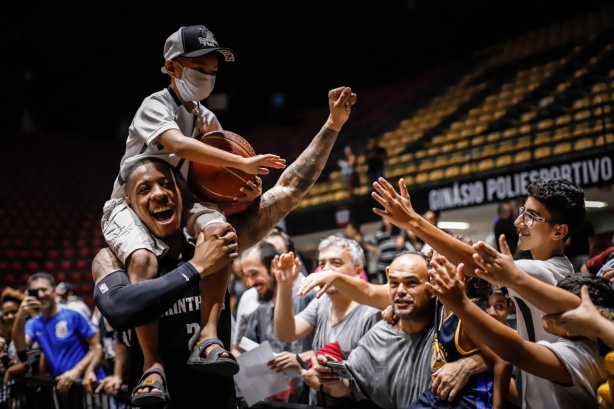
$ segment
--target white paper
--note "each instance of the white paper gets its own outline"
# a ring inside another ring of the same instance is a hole
[[[241,340],[239,344],[239,349],[241,349],[242,353],[245,352],[249,351],[259,346],[260,345],[256,342],[244,336]]]
[[[267,365],[275,356],[268,341],[266,341],[257,347],[241,354],[237,359],[240,366],[239,373],[234,377],[235,381],[249,407],[273,395],[289,389],[290,378],[282,372],[276,372]]]

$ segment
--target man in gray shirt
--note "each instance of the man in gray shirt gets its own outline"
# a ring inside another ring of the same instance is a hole
[[[372,307],[360,304],[352,300],[332,287],[322,297],[312,300],[305,310],[295,315],[292,299],[294,277],[299,273],[298,268],[293,268],[282,261],[275,272],[278,283],[274,315],[275,329],[280,342],[292,342],[312,334],[314,338],[312,350],[317,351],[327,344],[336,341],[340,344],[342,357],[346,358],[364,335],[381,317],[381,311]],[[332,235],[319,242],[318,267],[322,270],[330,269],[352,276],[359,276],[363,270],[364,252],[358,243],[353,240]],[[342,403],[325,395],[326,407],[347,407],[347,402]],[[304,375],[305,382],[315,389],[319,389],[320,385],[314,375],[310,378]],[[287,259],[283,254],[282,259]]]
[[[380,321],[363,337],[347,359],[346,365],[353,376],[352,379],[342,379],[324,364],[333,359],[329,356],[319,356],[316,370],[318,378],[324,386],[324,390],[335,397],[344,397],[351,396],[358,400],[369,399],[382,408],[387,409],[405,408],[431,385],[430,361],[432,352],[431,348],[435,331],[434,326],[435,299],[426,288],[425,284],[428,280],[428,267],[425,257],[419,252],[406,252],[397,256],[387,270],[387,277],[389,285],[389,294],[394,313],[399,320],[393,325],[385,321]]]

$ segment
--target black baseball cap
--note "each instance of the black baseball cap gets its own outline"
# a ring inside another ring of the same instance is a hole
[[[181,27],[167,38],[164,48],[164,56],[165,60],[172,60],[180,56],[189,57],[197,57],[208,54],[212,52],[217,52],[223,57],[223,61],[230,63],[236,61],[236,55],[234,51],[228,48],[220,47],[212,32],[205,25],[193,25]],[[166,72],[163,67],[162,72]]]

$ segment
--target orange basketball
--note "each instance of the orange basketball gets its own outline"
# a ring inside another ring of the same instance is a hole
[[[233,198],[243,194],[239,189],[245,186],[248,181],[255,181],[255,175],[246,173],[234,168],[221,167],[191,162],[188,175],[188,182],[192,190],[200,199],[217,204],[223,209],[228,208],[233,213],[244,210],[251,203],[242,203],[237,206]],[[238,134],[224,130],[206,133],[200,139],[203,143],[243,157],[251,157],[257,155],[250,143]]]

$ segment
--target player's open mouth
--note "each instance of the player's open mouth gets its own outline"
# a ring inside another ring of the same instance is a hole
[[[161,223],[165,223],[170,221],[173,217],[174,213],[172,209],[168,206],[165,206],[167,207],[157,209],[153,211],[152,212],[153,217],[159,222]]]
[[[531,234],[527,233],[524,233],[520,232],[519,235],[519,237],[527,237]]]

